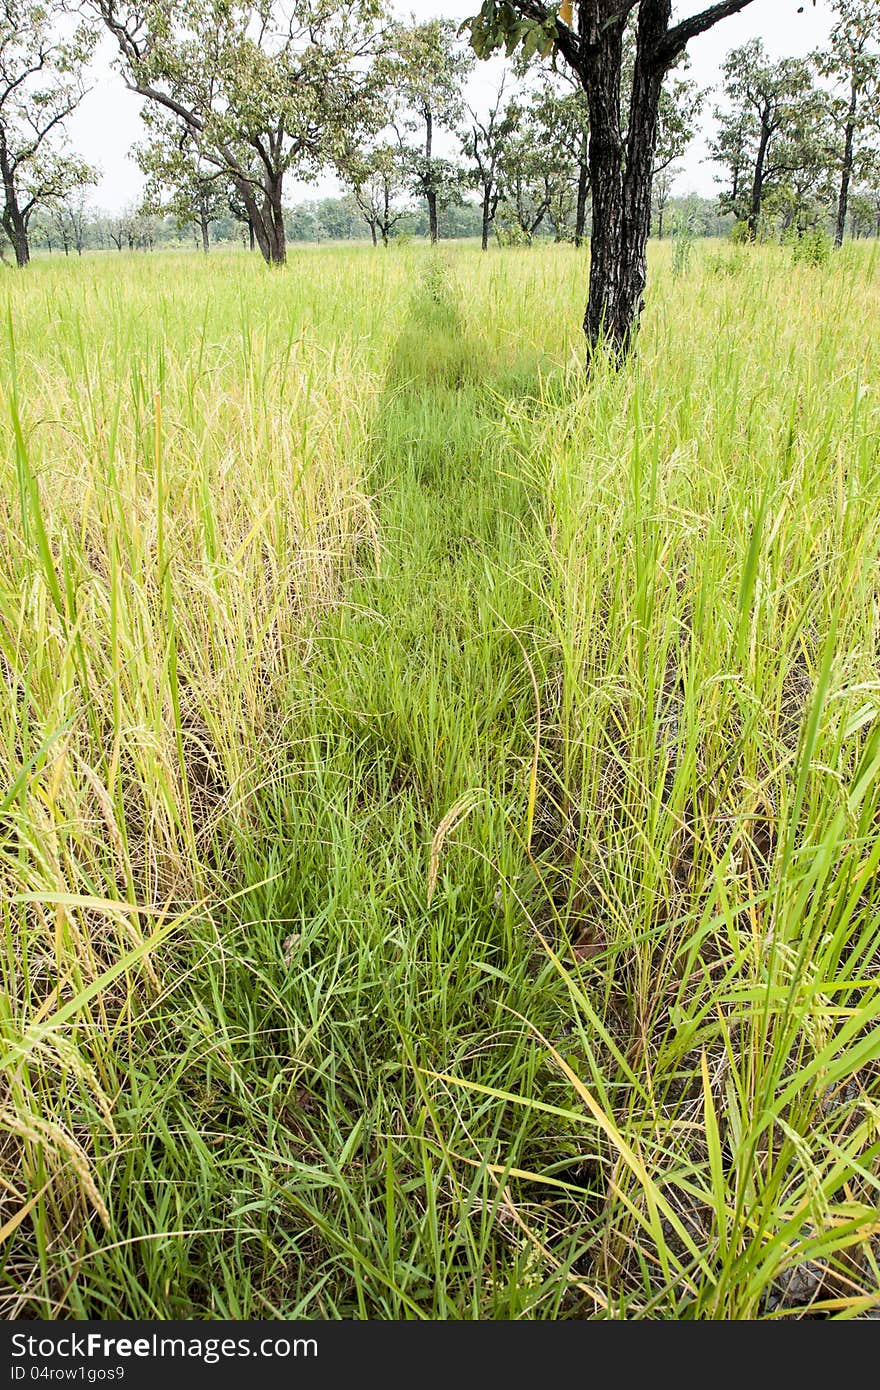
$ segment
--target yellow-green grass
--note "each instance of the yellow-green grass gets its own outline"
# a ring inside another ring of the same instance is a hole
[[[0,1286],[4,1316],[471,1318],[857,1316],[878,1308],[880,717],[880,262],[874,247],[846,248],[826,269],[794,265],[789,252],[705,244],[677,278],[667,248],[657,249],[638,356],[621,372],[582,369],[579,330],[586,264],[573,250],[309,248],[276,273],[244,255],[90,256],[4,275],[0,569],[2,982]]]

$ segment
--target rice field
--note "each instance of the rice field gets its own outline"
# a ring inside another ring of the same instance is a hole
[[[788,250],[699,243],[687,266],[656,245],[639,355],[621,372],[583,369],[580,329],[587,265],[572,248],[310,247],[274,273],[246,254],[48,257],[2,279],[0,611],[0,1312],[5,1318],[720,1319],[878,1316],[880,1295],[880,249],[848,245],[825,267],[795,265]]]

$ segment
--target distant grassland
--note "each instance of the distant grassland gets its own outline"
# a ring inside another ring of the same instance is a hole
[[[880,252],[847,246],[826,269],[794,265],[788,252],[701,244],[678,279],[668,246],[656,249],[639,357],[621,373],[583,373],[580,328],[587,262],[566,246],[481,254],[472,247],[296,250],[282,273],[241,254],[85,257],[2,274],[2,528],[0,532],[0,1039],[0,1309],[6,1317],[637,1318],[853,1317],[880,1310],[880,556]]]

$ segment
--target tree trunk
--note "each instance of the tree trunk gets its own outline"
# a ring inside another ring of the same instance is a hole
[[[588,140],[586,134],[583,139],[579,166],[574,237],[574,244],[576,248],[580,248],[583,242],[585,232],[587,200],[589,189],[589,163]]]
[[[636,58],[633,76],[626,158],[620,122],[620,83],[623,58],[622,25],[610,22],[600,33],[585,66],[586,89],[590,108],[590,177],[593,205],[589,299],[583,328],[591,348],[606,341],[618,356],[626,354],[640,317],[647,274],[647,246],[651,216],[651,194],[660,97],[665,69],[652,57],[670,24],[671,0],[643,0],[639,10]]]
[[[489,232],[491,221],[491,182],[484,182],[484,193],[482,207],[482,225],[481,248],[484,253],[488,248]]]
[[[282,192],[282,181],[280,175],[270,181],[267,175],[262,204],[258,202],[252,185],[243,179],[235,180],[235,186],[246,208],[252,249],[255,241],[266,263],[280,265],[286,262],[286,241],[281,200]]]
[[[18,268],[23,268],[30,262],[30,251],[26,217],[20,211],[12,177],[4,170],[4,181],[5,205],[2,217],[3,226],[14,250]]]
[[[853,168],[853,154],[859,91],[855,78],[853,78],[845,132],[844,156],[842,165],[835,234],[835,247],[840,248],[843,244]]]
[[[593,203],[589,294],[584,324],[588,344],[595,348],[607,333],[613,336],[616,319],[622,255],[623,215],[623,140],[620,123],[620,82],[623,57],[622,29],[615,23],[609,23],[599,37],[587,60],[583,76],[590,110],[589,169]]]
[[[286,261],[286,234],[283,217],[282,196],[282,184],[281,175],[278,175],[268,191],[267,198],[270,211],[270,249],[269,262],[273,265],[284,265]]]
[[[203,214],[199,220],[201,235],[201,240],[202,250],[204,254],[208,255],[210,246],[209,237],[209,225],[208,220]]]
[[[439,238],[437,206],[437,195],[433,183],[432,155],[433,137],[433,119],[431,109],[426,107],[424,112],[426,125],[425,151],[427,184],[426,189],[426,199],[428,208],[429,224],[429,237],[431,244],[436,244]]]
[[[663,79],[694,37],[750,5],[753,0],[721,0],[671,26],[673,0],[638,0],[634,71],[625,149],[621,122],[620,99],[626,21],[636,8],[635,0],[619,5],[592,2],[578,5],[578,43],[559,40],[563,54],[578,75],[588,103],[590,120],[588,157],[592,210],[589,295],[583,327],[590,350],[607,342],[618,361],[627,354],[639,322],[647,273],[647,245],[651,222],[651,196]]]
[[[372,239],[372,244],[374,248],[378,245],[376,224],[374,220],[369,223]]]
[[[664,209],[662,206],[658,208],[658,239],[662,241],[663,237]]]
[[[771,131],[765,117],[762,121],[761,133],[753,178],[749,212],[747,225],[750,240],[754,241],[757,236],[759,226],[763,196],[764,172],[767,151],[769,146]]]
[[[665,70],[647,55],[653,55],[667,31],[672,9],[671,0],[644,0],[639,10],[636,60],[633,74],[623,198],[623,254],[616,321],[614,327],[614,343],[622,352],[627,349],[632,334],[637,328],[643,305],[643,297],[647,279],[647,249],[651,220],[653,173],[659,125],[659,108]]]
[[[16,257],[16,263],[19,268],[23,268],[29,264],[30,260],[30,248],[26,228],[22,228],[20,231],[15,230],[9,235],[13,245]]]

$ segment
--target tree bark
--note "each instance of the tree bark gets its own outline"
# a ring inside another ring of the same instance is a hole
[[[426,199],[428,208],[429,224],[429,237],[431,244],[436,244],[439,238],[439,234],[436,190],[433,185],[433,173],[431,165],[433,140],[433,119],[431,109],[426,106],[425,110],[426,132],[425,151],[427,183],[426,190]]]
[[[853,170],[853,155],[859,92],[858,85],[854,77],[852,81],[849,105],[845,130],[844,156],[842,165],[835,234],[835,247],[840,248],[843,244],[849,200],[849,193]]]
[[[270,232],[270,250],[269,263],[273,265],[284,265],[286,261],[286,234],[283,217],[281,176],[280,175],[267,187],[267,201],[269,210]]]
[[[262,201],[258,201],[252,184],[243,179],[236,179],[234,185],[245,206],[248,215],[252,249],[255,240],[266,263],[272,265],[283,265],[286,261],[286,236],[284,227],[282,203],[282,178],[280,174],[271,180],[267,175],[264,183]]]
[[[210,249],[209,234],[209,225],[208,220],[203,214],[199,220],[200,225],[202,250],[204,254],[208,254]]]
[[[484,183],[484,193],[482,207],[482,227],[481,248],[484,252],[488,250],[489,233],[491,221],[491,182]]]
[[[3,182],[4,200],[2,223],[5,231],[13,247],[18,268],[23,268],[30,262],[30,251],[27,220],[21,211],[16,190],[13,170],[8,159],[4,140],[0,145],[0,174]]]
[[[668,29],[672,6],[670,0],[644,0],[639,10],[636,59],[633,75],[623,196],[623,255],[616,320],[613,335],[615,345],[625,351],[640,318],[647,279],[647,246],[650,233],[654,161],[659,127],[659,106],[666,69],[654,58]]]
[[[30,249],[26,223],[15,206],[3,219],[5,229],[14,250],[18,268],[23,268],[29,264],[30,258]]]
[[[763,198],[764,170],[769,143],[772,132],[766,114],[762,119],[761,133],[754,172],[747,225],[750,240],[754,241],[757,236],[760,220],[761,209]]]
[[[590,51],[582,75],[590,111],[589,170],[593,201],[593,230],[591,241],[590,282],[584,329],[589,346],[596,347],[607,333],[613,337],[616,320],[623,247],[623,139],[620,122],[620,87],[623,56],[622,26],[612,22],[607,24]]]
[[[579,163],[574,238],[574,244],[576,248],[580,248],[584,239],[586,223],[586,212],[589,189],[589,160],[588,137],[584,135]]]

